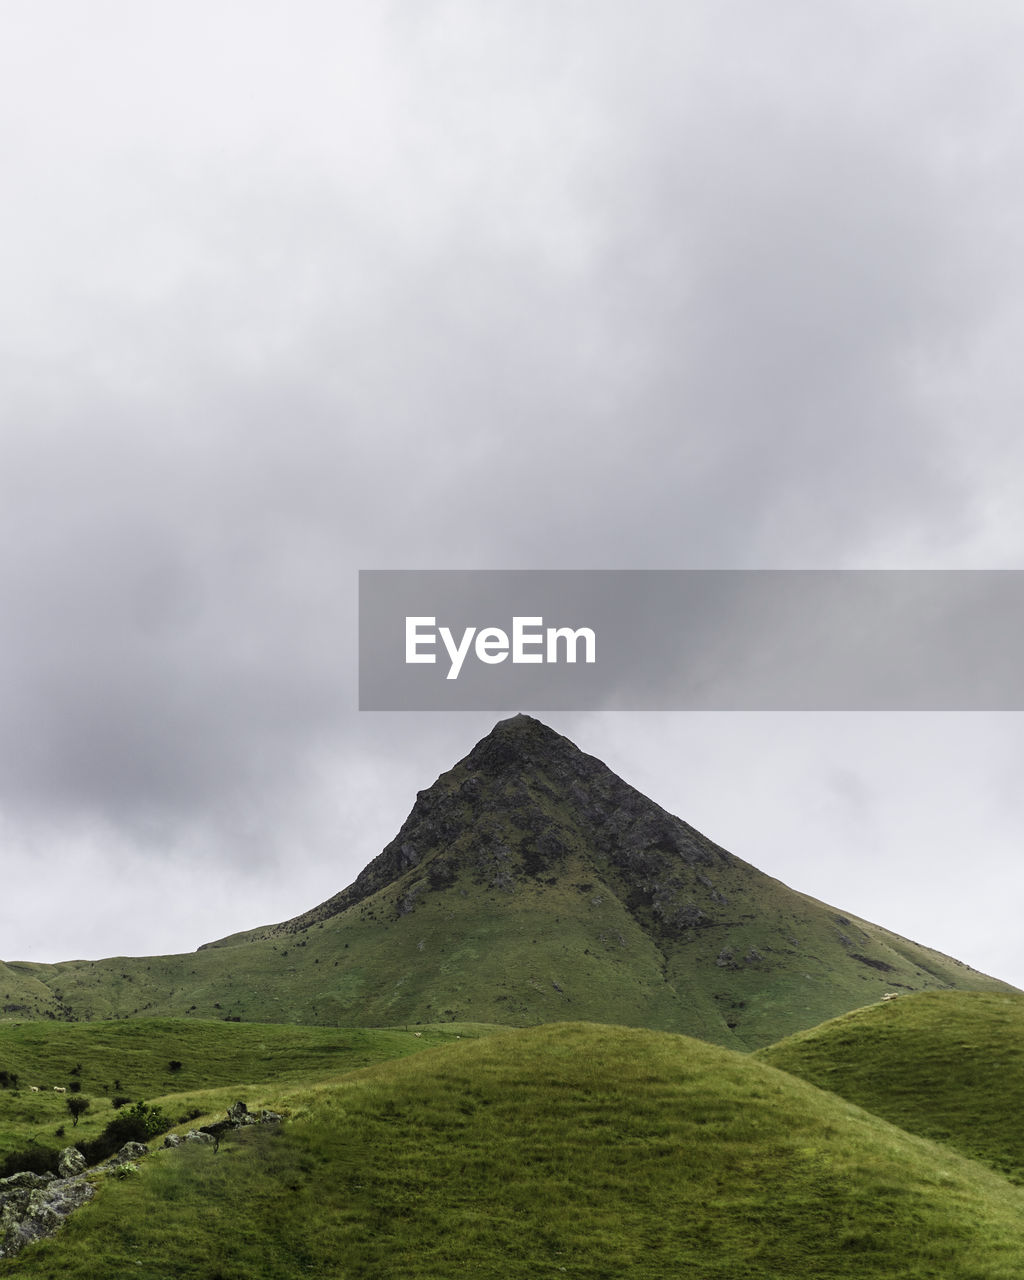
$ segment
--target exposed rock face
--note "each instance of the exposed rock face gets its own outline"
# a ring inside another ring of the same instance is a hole
[[[58,1166],[58,1173],[61,1178],[69,1178],[83,1173],[86,1167],[86,1159],[76,1147],[68,1147],[61,1151]]]
[[[395,907],[399,916],[411,913],[426,892],[445,890],[468,868],[479,885],[513,894],[524,876],[534,880],[560,873],[573,849],[583,843],[622,883],[625,904],[649,927],[674,935],[714,923],[729,900],[716,881],[721,871],[749,870],[748,866],[626,783],[599,760],[582,752],[574,743],[530,716],[518,715],[502,721],[435,785],[418,793],[416,803],[398,834],[346,889],[310,911],[264,931],[265,936],[294,933],[343,912],[406,877]],[[499,831],[495,815],[511,819],[511,830]]]
[[[26,1171],[17,1173],[5,1179],[0,1180],[0,1196],[4,1195],[8,1190],[32,1189],[45,1186],[56,1179],[54,1174],[48,1173],[39,1174]]]
[[[21,1173],[0,1181],[0,1257],[10,1257],[20,1252],[26,1245],[54,1233],[71,1213],[93,1197],[95,1189],[81,1176],[55,1178],[50,1174]]]
[[[148,1154],[148,1148],[145,1144],[133,1141],[124,1144],[105,1167],[115,1166],[140,1159]]]

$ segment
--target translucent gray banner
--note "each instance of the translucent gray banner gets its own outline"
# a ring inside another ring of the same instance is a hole
[[[364,710],[953,710],[1024,710],[1024,571],[443,571],[362,571],[359,576],[359,707]]]

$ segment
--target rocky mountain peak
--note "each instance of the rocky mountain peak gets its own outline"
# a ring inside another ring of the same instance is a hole
[[[618,884],[630,907],[648,922],[674,933],[709,920],[710,909],[726,900],[707,876],[712,868],[737,865],[739,861],[622,780],[603,763],[537,719],[521,714],[500,721],[463,759],[420,793],[400,832],[343,892],[283,926],[289,932],[338,914],[393,885],[402,911],[432,892],[444,891],[466,874],[474,884],[511,893],[528,882],[553,884],[572,866],[585,880],[600,874]]]
[[[556,761],[566,762],[583,754],[572,742],[535,718],[521,713],[498,722],[461,763],[470,771],[487,774],[506,774],[511,770],[528,766],[543,766]]]

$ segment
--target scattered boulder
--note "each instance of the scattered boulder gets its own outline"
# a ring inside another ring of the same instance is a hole
[[[107,1171],[115,1170],[120,1166],[128,1162],[134,1161],[148,1154],[148,1148],[145,1144],[133,1141],[124,1144],[114,1156],[105,1164],[101,1168]]]
[[[59,1157],[58,1170],[59,1177],[64,1178],[72,1177],[83,1173],[86,1167],[86,1161],[84,1156],[77,1148],[72,1146],[62,1150]]]
[[[215,1152],[219,1150],[219,1146],[222,1135],[247,1125],[260,1123],[255,1116],[249,1113],[246,1102],[239,1100],[226,1110],[227,1119],[209,1125],[201,1126],[199,1133],[207,1135],[213,1140]]]
[[[256,1123],[255,1118],[248,1111],[247,1105],[244,1101],[238,1100],[227,1111],[228,1120],[234,1125],[238,1126]]]
[[[7,1191],[25,1188],[33,1189],[46,1186],[55,1179],[55,1175],[48,1172],[40,1174],[27,1171],[23,1171],[0,1180],[0,1199]]]

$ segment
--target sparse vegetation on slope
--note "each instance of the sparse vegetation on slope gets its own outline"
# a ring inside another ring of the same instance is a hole
[[[1024,1271],[1024,1193],[998,1175],[751,1058],[678,1036],[572,1023],[507,1033],[476,1042],[455,1042],[330,1082],[276,1085],[273,1099],[288,1118],[278,1133],[245,1130],[216,1157],[209,1149],[154,1152],[131,1180],[108,1181],[57,1237],[0,1266],[0,1275],[75,1280],[114,1276],[287,1280],[306,1275],[352,1280],[535,1280],[539,1275],[594,1280],[686,1278],[756,1280],[1017,1280]]]
[[[761,1059],[849,1100],[911,1132],[932,1138],[988,1163],[1024,1185],[1024,1130],[1019,1121],[1021,1098],[1024,1094],[1024,995],[966,992],[920,993],[859,1010],[792,1037],[757,1054]]]
[[[425,1027],[419,1036],[408,1030],[331,1029],[315,1027],[142,1019],[125,1021],[68,1025],[48,1022],[0,1025],[0,1067],[18,1080],[17,1086],[0,1090],[0,1167],[9,1155],[33,1149],[55,1152],[72,1140],[83,1142],[97,1137],[126,1103],[166,1097],[168,1114],[175,1117],[197,1106],[209,1110],[200,1092],[221,1086],[242,1090],[341,1075],[362,1066],[398,1057],[463,1036],[486,1034],[490,1029],[476,1026]],[[67,1098],[85,1095],[92,1103],[74,1128],[68,1113]],[[54,1086],[65,1087],[80,1082],[83,1095],[54,1093]]]

